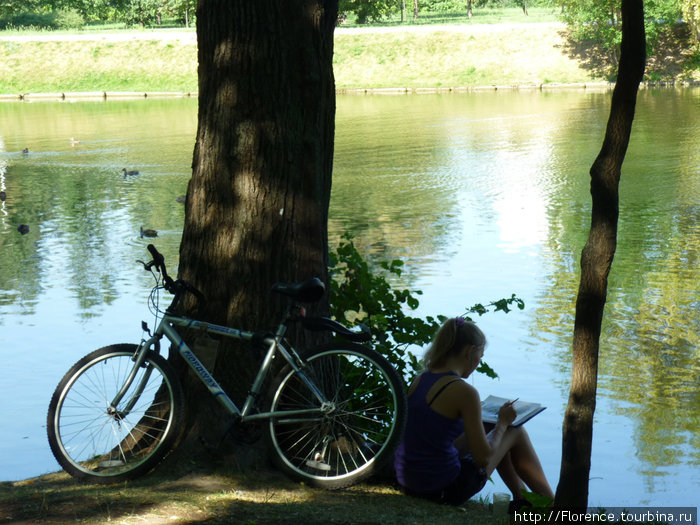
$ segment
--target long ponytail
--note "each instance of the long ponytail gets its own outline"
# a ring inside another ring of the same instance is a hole
[[[438,331],[430,347],[424,356],[423,361],[424,369],[426,370],[443,365],[451,356],[461,351],[464,346],[469,345],[473,345],[477,347],[482,347],[486,345],[486,338],[482,331],[477,327],[475,323],[468,321],[461,317],[456,317],[447,320]]]

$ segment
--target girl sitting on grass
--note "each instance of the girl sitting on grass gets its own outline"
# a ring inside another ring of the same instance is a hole
[[[553,499],[554,495],[524,427],[509,427],[517,413],[509,402],[500,408],[496,426],[482,423],[480,395],[473,386],[462,380],[474,372],[483,356],[486,343],[486,337],[475,324],[457,316],[444,322],[424,358],[425,371],[416,378],[409,389],[407,424],[403,440],[396,451],[395,468],[398,481],[406,493],[441,503],[460,505],[481,490],[489,476],[496,469],[513,496],[512,509],[523,505],[523,492],[527,486],[534,492]]]

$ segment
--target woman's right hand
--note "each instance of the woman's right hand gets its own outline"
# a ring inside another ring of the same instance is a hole
[[[508,402],[503,404],[499,410],[498,417],[498,423],[500,423],[507,427],[514,421],[517,416],[517,413],[513,406],[512,402]]]

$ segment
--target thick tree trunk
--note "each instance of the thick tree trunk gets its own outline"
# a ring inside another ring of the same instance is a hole
[[[205,320],[249,330],[271,330],[279,320],[282,312],[282,300],[271,295],[270,288],[276,281],[295,281],[317,276],[327,281],[327,223],[330,194],[334,136],[335,92],[332,70],[333,32],[337,16],[337,0],[257,0],[253,1],[199,0],[197,14],[199,73],[199,114],[192,175],[187,192],[184,232],[180,249],[179,277],[192,283],[206,295],[207,304],[196,306],[192,298],[185,303],[184,313]],[[259,365],[259,356],[247,345],[236,345],[225,340],[219,343],[213,376],[239,400],[250,385],[253,370]],[[186,384],[189,407],[196,416],[197,434],[211,432],[207,439],[214,439],[224,426],[221,409],[210,410],[207,393]]]
[[[613,92],[610,115],[602,148],[591,169],[592,220],[589,237],[581,256],[581,277],[577,301],[573,345],[573,364],[570,395],[564,421],[561,471],[555,499],[555,506],[578,508],[587,508],[593,422],[596,397],[599,344],[604,307],[607,293],[607,281],[616,247],[618,212],[618,189],[622,165],[630,138],[638,88],[644,72],[645,62],[645,39],[642,0],[622,0],[623,24],[622,50],[617,82]]]

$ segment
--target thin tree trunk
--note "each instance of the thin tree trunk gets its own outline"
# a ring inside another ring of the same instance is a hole
[[[199,66],[199,110],[192,176],[187,192],[184,230],[180,250],[179,276],[195,285],[207,298],[206,304],[197,306],[192,298],[185,303],[185,313],[207,321],[250,330],[271,330],[280,319],[283,301],[269,292],[272,285],[279,281],[297,281],[315,276],[327,280],[327,225],[332,169],[335,105],[335,92],[332,72],[333,32],[337,17],[337,0],[257,0],[250,2],[233,2],[229,0],[199,0],[196,16]],[[220,341],[213,375],[239,402],[247,390],[259,363],[259,354],[248,345],[236,345]],[[215,439],[224,419],[220,408],[210,409],[208,393],[187,384],[188,407],[193,407],[200,434],[211,432],[209,439]],[[326,313],[327,301],[317,308]]]
[[[607,292],[607,281],[616,248],[619,197],[618,192],[621,168],[629,142],[635,110],[638,87],[644,73],[645,61],[645,38],[642,0],[622,0],[623,29],[622,48],[618,77],[613,93],[610,114],[602,148],[591,169],[592,218],[589,237],[581,256],[581,277],[576,306],[573,346],[573,364],[570,394],[563,424],[562,458],[560,479],[556,492],[555,505],[582,509],[587,507],[593,425],[596,397],[599,345],[604,308]]]

